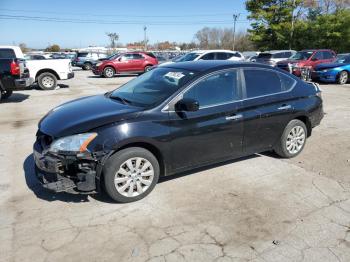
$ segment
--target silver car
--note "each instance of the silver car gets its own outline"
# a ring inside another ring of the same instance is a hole
[[[272,66],[276,66],[277,63],[281,61],[286,60],[290,57],[296,53],[296,51],[292,50],[274,50],[270,51],[266,51],[261,53],[257,56],[256,61],[258,63],[266,64]]]

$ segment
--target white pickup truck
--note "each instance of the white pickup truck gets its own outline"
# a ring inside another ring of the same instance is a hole
[[[74,72],[72,71],[71,60],[69,59],[46,59],[42,60],[26,60],[26,66],[29,70],[30,75],[42,90],[52,90],[56,88],[58,80],[64,80],[69,79],[74,77]],[[17,58],[26,59],[22,52],[20,48],[16,46],[0,46],[0,49],[12,50],[14,52],[9,52],[12,56],[15,55],[15,57],[6,57],[9,58]]]

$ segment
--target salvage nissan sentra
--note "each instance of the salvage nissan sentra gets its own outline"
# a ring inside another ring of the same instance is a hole
[[[323,115],[321,92],[316,84],[307,83],[281,70],[258,64],[223,61],[198,61],[172,64],[164,67],[156,68],[112,91],[105,94],[87,97],[66,103],[51,110],[40,122],[34,149],[34,156],[37,176],[45,188],[58,192],[93,192],[105,190],[110,197],[118,202],[132,202],[143,198],[153,190],[160,176],[165,176],[199,167],[261,152],[273,150],[282,157],[289,158],[297,156],[303,149],[307,139],[311,134],[313,127],[319,125]]]

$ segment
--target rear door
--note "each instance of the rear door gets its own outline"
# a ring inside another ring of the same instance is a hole
[[[294,103],[291,91],[297,82],[286,74],[273,70],[258,68],[244,68],[243,73],[244,84],[243,93],[244,98],[242,112],[244,120],[244,133],[243,146],[245,151],[249,153],[254,153],[269,149],[274,145],[281,135],[285,127],[289,121],[294,111]]]

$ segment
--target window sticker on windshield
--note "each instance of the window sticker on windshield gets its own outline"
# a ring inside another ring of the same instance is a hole
[[[164,76],[166,77],[173,78],[177,80],[179,80],[185,76],[182,72],[169,72]]]

